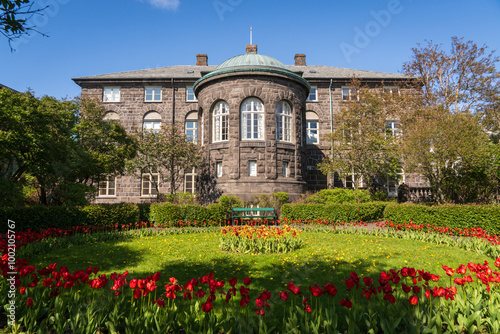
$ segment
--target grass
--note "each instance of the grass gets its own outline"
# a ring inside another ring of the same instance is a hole
[[[68,267],[70,271],[98,266],[100,274],[129,271],[128,279],[143,278],[158,271],[162,274],[162,282],[167,282],[169,277],[176,277],[182,284],[194,277],[200,277],[210,272],[214,272],[216,278],[227,280],[233,276],[238,278],[240,282],[246,275],[253,279],[252,288],[259,290],[281,291],[290,280],[305,288],[313,283],[324,284],[331,282],[336,284],[340,292],[345,291],[343,280],[349,277],[349,272],[356,271],[361,277],[366,276],[377,278],[380,272],[405,267],[413,267],[441,275],[446,275],[440,266],[445,265],[454,268],[470,262],[481,263],[485,260],[495,261],[485,256],[471,253],[461,249],[422,242],[364,235],[329,234],[317,232],[303,232],[302,237],[305,245],[302,249],[286,254],[276,254],[256,255],[221,252],[218,248],[219,233],[208,233],[145,237],[124,241],[88,244],[50,252],[32,259],[31,264],[38,268],[54,262]]]

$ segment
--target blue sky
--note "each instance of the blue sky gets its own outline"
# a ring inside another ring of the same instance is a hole
[[[295,53],[306,53],[308,65],[325,65],[397,73],[401,72],[402,64],[410,59],[412,47],[427,40],[442,44],[448,50],[451,36],[463,37],[480,45],[486,44],[500,55],[500,0],[477,0],[473,2],[458,0],[365,0],[348,1],[328,0],[303,1],[291,0],[282,1],[238,0],[36,0],[37,5],[50,5],[43,17],[34,17],[39,30],[51,36],[45,37],[34,34],[15,43],[16,52],[11,52],[6,39],[0,37],[0,83],[20,91],[33,90],[37,96],[48,95],[58,98],[72,98],[80,94],[80,88],[70,79],[76,77],[167,66],[195,64],[197,53],[207,53],[209,65],[216,65],[231,57],[245,52],[245,45],[249,43],[249,28],[253,26],[253,42],[258,45],[259,53],[274,57],[286,64],[293,64]]]

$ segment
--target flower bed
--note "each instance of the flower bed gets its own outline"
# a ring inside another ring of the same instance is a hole
[[[439,275],[407,267],[380,273],[378,280],[367,277],[361,278],[354,271],[344,280],[348,293],[338,297],[336,287],[332,282],[301,287],[290,281],[284,291],[255,291],[251,289],[251,280],[247,276],[240,285],[236,277],[223,281],[210,274],[181,283],[172,277],[164,284],[158,272],[141,279],[129,279],[127,271],[122,274],[100,275],[96,266],[70,273],[66,267],[54,264],[38,269],[19,259],[15,268],[19,274],[15,282],[17,293],[15,301],[17,319],[14,327],[33,333],[38,330],[61,333],[69,329],[92,333],[105,330],[131,332],[178,332],[182,329],[188,332],[224,331],[253,328],[249,332],[268,332],[265,319],[275,319],[278,332],[286,331],[303,332],[315,328],[320,332],[338,330],[352,333],[369,331],[389,333],[420,331],[424,328],[433,332],[466,332],[485,331],[496,334],[500,329],[500,311],[497,306],[500,301],[500,274],[486,263],[462,265],[455,269],[442,266],[450,281],[443,286],[434,285],[441,279]],[[8,272],[7,257],[3,255],[0,267],[4,276]],[[6,304],[7,294],[2,294],[2,303]],[[500,269],[500,258],[494,263]],[[282,317],[277,314],[279,309],[283,310]]]
[[[241,226],[230,226],[221,228],[221,235],[219,248],[224,251],[259,254],[257,253],[287,253],[293,251],[302,247],[302,241],[300,238],[301,231],[285,225],[281,227],[269,227],[265,225],[258,226],[246,225]]]
[[[70,272],[66,267],[52,264],[44,268],[34,268],[27,260],[17,259],[14,271],[18,273],[15,278],[15,298],[9,300],[7,295],[9,272],[7,256],[3,254],[0,266],[2,276],[0,302],[8,308],[10,300],[15,300],[16,323],[10,328],[15,331],[62,333],[68,331],[89,333],[102,332],[227,332],[231,330],[235,332],[380,332],[390,333],[411,332],[479,332],[498,333],[500,321],[500,273],[486,262],[461,265],[455,269],[443,266],[444,276],[408,267],[381,272],[375,280],[353,271],[342,280],[334,282],[315,282],[309,285],[300,286],[291,281],[285,289],[273,291],[252,289],[252,282],[248,277],[238,285],[238,279],[225,277],[226,281],[209,274],[180,283],[174,277],[163,283],[158,272],[142,278],[130,278],[128,272],[102,275],[96,267]],[[18,251],[40,240],[74,238],[84,235],[128,235],[94,228],[77,228],[65,230],[49,230],[39,233],[29,232],[17,234]],[[262,240],[270,240],[286,232],[267,227],[225,227],[227,236],[235,231],[250,241],[258,234]],[[150,224],[115,226],[113,231],[139,228],[138,233],[155,233]],[[447,235],[448,231],[408,226],[406,230],[416,234],[440,233]],[[491,241],[478,231],[466,235],[481,242]],[[337,229],[335,225],[330,231],[350,233],[348,228]],[[493,264],[500,269],[500,256]],[[299,233],[288,227],[287,233]],[[5,254],[5,239],[1,244]]]

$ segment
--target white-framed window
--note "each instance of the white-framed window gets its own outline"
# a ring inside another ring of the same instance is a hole
[[[248,175],[251,176],[257,176],[257,161],[255,160],[251,160],[249,161],[248,162]]]
[[[306,144],[317,145],[319,144],[319,118],[317,114],[315,112],[311,111],[307,111],[306,114]]]
[[[153,197],[157,196],[157,190],[156,186],[160,185],[159,184],[159,174],[157,173],[144,173],[142,174],[141,183],[141,196],[149,197]]]
[[[393,95],[398,95],[400,94],[400,90],[399,87],[395,86],[385,86],[387,87],[383,87],[383,92],[386,93]]]
[[[217,176],[218,178],[223,176],[222,161],[217,161],[216,164],[216,170]]]
[[[312,120],[310,121],[306,121],[306,122],[307,144],[316,145],[319,143],[318,134],[318,121],[316,120]]]
[[[255,98],[249,98],[244,100],[241,106],[241,136],[242,140],[264,140],[264,108],[262,103],[259,99]]]
[[[114,176],[106,176],[104,179],[99,182],[99,197],[115,197],[116,195],[116,177]]]
[[[386,138],[391,137],[399,137],[400,133],[399,124],[397,121],[390,121],[386,122]]]
[[[195,111],[191,111],[193,112],[189,112],[186,116],[185,123],[185,128],[186,138],[188,142],[197,143],[198,139],[198,113]]]
[[[193,86],[187,86],[186,89],[186,101],[189,102],[196,102],[197,100],[197,99],[194,93]]]
[[[285,101],[280,101],[277,105],[276,111],[277,127],[277,140],[279,141],[292,142],[292,112],[291,107],[289,103]]]
[[[145,102],[161,102],[162,98],[162,88],[160,87],[145,87],[145,99],[144,97]]]
[[[341,88],[342,92],[342,100],[345,101],[353,101],[357,99],[359,100],[359,97],[357,93],[356,89],[355,89],[351,87],[343,87]]]
[[[184,177],[184,192],[192,193],[192,194],[196,193],[196,168],[192,168],[192,169],[185,170]]]
[[[352,174],[348,174],[342,179],[340,178],[339,180],[344,188],[352,188],[350,189],[356,188],[356,184],[359,187],[363,187],[364,185],[363,177],[358,175],[357,173],[350,173]]]
[[[103,102],[119,102],[120,100],[120,87],[104,87],[103,92]]]
[[[161,128],[161,115],[157,112],[153,111],[149,111],[151,112],[146,113],[143,119],[143,131],[159,132]]]
[[[307,101],[309,102],[314,101],[318,101],[317,87],[316,86],[312,86],[310,90],[309,95],[306,100]]]
[[[198,134],[197,126],[198,122],[196,121],[186,121],[185,125],[186,127],[185,132],[186,130],[186,138],[188,142],[196,143],[197,141],[197,132]]]
[[[226,141],[228,140],[229,114],[229,108],[228,104],[224,101],[220,101],[214,106],[213,113],[213,142]]]
[[[285,161],[283,161],[282,166],[282,176],[284,177],[288,177],[289,175],[289,162]]]

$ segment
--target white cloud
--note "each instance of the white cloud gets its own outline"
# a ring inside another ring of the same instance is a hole
[[[143,2],[145,1],[149,3],[153,6],[158,8],[170,10],[175,10],[179,7],[180,3],[180,0],[139,0]]]

